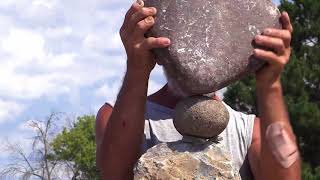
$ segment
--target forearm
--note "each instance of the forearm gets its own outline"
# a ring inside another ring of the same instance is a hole
[[[280,122],[285,123],[287,127],[286,127],[290,132],[293,135],[285,103],[283,97],[282,87],[279,79],[276,82],[269,86],[265,86],[257,84],[257,93],[258,107],[260,119],[264,120],[261,123],[261,126],[262,130],[266,130],[267,126],[271,124],[276,122]]]
[[[140,147],[144,131],[144,116],[149,74],[128,69],[124,79],[123,84],[106,128],[103,141],[101,148],[102,168],[102,173],[104,178],[113,179],[128,179],[132,174],[132,169],[140,153]]]
[[[259,114],[261,121],[261,142],[260,163],[259,167],[261,167],[260,171],[261,179],[279,179],[284,180],[286,179],[291,180],[296,179],[300,179],[300,161],[298,160],[292,165],[288,168],[284,168],[276,159],[272,153],[272,149],[269,147],[269,143],[266,137],[266,131],[269,126],[274,123],[279,122],[285,125],[284,127],[288,133],[291,140],[295,143],[295,137],[290,124],[288,115],[285,103],[283,97],[281,84],[279,80],[269,86],[265,86],[257,84],[257,92],[258,102]]]

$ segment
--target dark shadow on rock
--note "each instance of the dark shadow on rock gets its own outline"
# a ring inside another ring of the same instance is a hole
[[[173,151],[178,152],[199,152],[203,151],[209,147],[210,145],[219,144],[218,139],[218,138],[214,140],[210,139],[211,140],[204,140],[206,139],[192,141],[188,139],[178,140],[180,141],[171,142],[167,143],[168,147],[169,148]]]

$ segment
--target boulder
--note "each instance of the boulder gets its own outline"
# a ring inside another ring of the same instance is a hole
[[[148,150],[138,161],[134,169],[134,180],[181,180],[179,179],[191,180],[195,179],[200,180],[211,180],[215,179],[220,180],[231,180],[229,179],[241,180],[238,172],[234,172],[230,159],[230,155],[225,151],[219,143],[207,142],[198,144],[181,141],[176,142],[159,144]]]
[[[183,0],[145,0],[145,5],[149,7],[156,7],[158,11],[155,24],[148,34],[148,36],[161,37],[167,37],[171,39],[172,44],[169,48],[154,50],[159,64],[163,65],[165,71],[170,85],[178,88],[186,94],[190,95],[210,93],[220,89],[241,78],[246,75],[259,69],[264,63],[260,60],[255,59],[251,56],[253,51],[252,42],[254,36],[262,33],[263,29],[270,27],[280,27],[279,21],[280,13],[274,4],[269,0]]]
[[[192,97],[186,98],[178,103],[175,109],[175,114],[173,119],[174,127],[178,130],[180,134],[185,135],[198,137],[203,138],[211,138],[215,137],[221,133],[225,129],[228,124],[229,120],[229,113],[222,101],[215,100],[211,98],[203,96],[194,96]]]

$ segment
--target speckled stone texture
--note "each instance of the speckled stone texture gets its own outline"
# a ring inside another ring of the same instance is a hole
[[[134,169],[134,180],[228,180],[232,179],[236,180],[240,180],[239,173],[233,170],[230,155],[224,151],[223,147],[219,144],[207,142],[202,144],[187,143],[182,141],[159,144],[147,151],[139,160]]]
[[[185,99],[179,102],[175,109],[175,115],[173,120],[175,128],[183,135],[185,135],[203,138],[211,138],[215,137],[221,133],[225,129],[228,124],[229,120],[229,112],[221,101],[218,101],[208,97],[202,96],[194,96]]]
[[[268,27],[280,27],[279,21],[280,13],[274,4],[269,0],[146,0],[144,5],[156,7],[159,10],[156,18],[156,23],[149,33],[149,36],[162,37],[167,37],[171,39],[172,44],[169,48],[154,50],[159,64],[163,65],[170,85],[189,95],[194,94],[204,94],[216,91],[241,78],[249,73],[253,72],[262,67],[263,63],[252,58],[252,41],[255,35],[261,34],[262,30]]]

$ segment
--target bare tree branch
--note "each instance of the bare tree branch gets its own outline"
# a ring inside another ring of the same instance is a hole
[[[4,168],[0,170],[0,177],[6,177],[10,176],[12,177],[19,176],[23,179],[29,179],[33,176],[41,179],[50,180],[54,177],[58,177],[54,173],[58,163],[58,161],[53,159],[49,159],[50,155],[52,151],[51,146],[51,142],[57,132],[55,130],[55,125],[54,123],[60,119],[60,113],[52,113],[43,121],[30,121],[27,125],[35,131],[35,136],[32,137],[32,151],[28,156],[24,151],[22,147],[17,144],[12,143],[8,140],[6,143],[6,149],[12,156],[13,162],[7,164]]]

